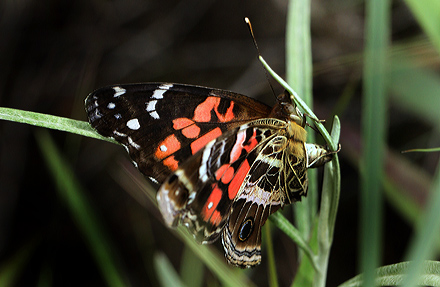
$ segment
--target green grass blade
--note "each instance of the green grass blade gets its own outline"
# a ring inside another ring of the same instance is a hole
[[[276,265],[275,261],[274,250],[271,232],[271,226],[270,222],[266,222],[265,225],[264,230],[265,228],[263,235],[264,235],[264,239],[265,245],[267,251],[267,255],[269,280],[269,286],[272,287],[277,287],[279,286],[278,282]]]
[[[0,107],[0,119],[21,123],[24,123],[36,126],[68,132],[89,137],[107,141],[117,143],[117,142],[111,139],[104,137],[100,135],[90,126],[88,122],[79,121],[67,118],[32,112],[20,110],[9,108]]]
[[[400,286],[404,280],[408,271],[411,267],[412,263],[406,262],[401,262],[401,263],[389,265],[381,267],[376,270],[375,284],[378,286]],[[440,286],[440,262],[436,261],[426,261],[420,264],[420,268],[422,272],[421,276],[417,278],[419,279],[412,286]],[[363,286],[363,275],[361,274],[343,283],[338,287],[359,287]]]
[[[298,229],[297,229],[279,212],[272,214],[269,218],[272,223],[273,223],[296,243],[298,246],[311,261],[314,268],[318,270],[316,259],[316,256],[308,244],[304,239]]]
[[[328,267],[328,262],[330,254],[330,251],[333,240],[334,229],[336,221],[336,217],[339,203],[341,180],[338,156],[335,154],[333,160],[327,163],[324,167],[324,175],[319,218],[318,227],[318,237],[317,235],[319,249],[317,262],[318,262],[319,273],[316,274],[313,284],[313,286],[325,286]],[[339,118],[335,116],[333,123],[332,134],[331,134],[333,142],[339,142],[340,128]]]
[[[0,287],[18,286],[16,282],[20,276],[23,269],[26,264],[31,256],[39,240],[30,240],[32,241],[24,245],[15,253],[11,259],[3,262],[0,266]]]
[[[389,87],[394,99],[394,103],[402,107],[424,119],[428,120],[439,130],[440,114],[437,107],[440,107],[440,98],[439,94],[440,88],[440,78],[438,72],[421,67],[416,62],[408,61],[409,55],[403,55],[398,57],[394,57],[389,73]],[[420,100],[422,96],[424,100]]]
[[[404,151],[402,151],[402,153],[419,152],[440,152],[440,147],[436,148],[429,148],[421,149],[423,148],[417,149],[412,149]]]
[[[206,265],[211,272],[216,275],[223,285],[228,286],[255,286],[245,275],[241,270],[236,270],[232,267],[227,265],[224,258],[214,251],[210,246],[198,244],[184,226],[179,226],[177,229],[177,235],[182,239],[186,246],[190,248]]]
[[[286,81],[293,87],[308,106],[313,107],[312,86],[312,67],[311,46],[310,23],[310,1],[289,0],[286,29]],[[296,225],[305,238],[310,238],[310,234],[312,230],[312,224],[316,215],[318,203],[317,182],[317,172],[311,169],[308,173],[309,182],[308,189],[308,196],[302,200],[301,204],[297,204],[294,208]],[[308,142],[314,142],[314,134],[309,132],[308,137]]]
[[[199,287],[203,286],[203,281],[205,270],[203,262],[199,259],[189,247],[185,246],[182,257],[180,271],[180,276],[184,285],[194,287]]]
[[[57,185],[57,189],[60,196],[68,208],[79,229],[83,235],[91,253],[94,258],[99,269],[108,286],[129,286],[129,285],[118,266],[117,262],[113,253],[114,249],[112,246],[108,237],[105,233],[92,208],[84,195],[85,193],[74,177],[72,170],[64,160],[47,132],[41,132],[37,134],[37,141],[42,152],[47,165]]]
[[[364,149],[361,164],[361,203],[360,226],[361,252],[360,257],[361,268],[366,277],[365,286],[374,286],[375,268],[379,266],[381,249],[380,245],[381,239],[381,226],[382,208],[381,183],[383,174],[386,122],[386,91],[385,80],[389,34],[389,26],[390,2],[386,0],[373,0],[366,2],[366,42],[364,64],[364,88],[362,118],[362,125],[363,145]]]
[[[436,0],[422,0],[424,1],[416,0],[404,0],[409,7],[418,21],[425,32],[431,40],[436,47],[437,50],[440,54],[440,1]]]
[[[315,275],[317,272],[308,256],[302,258],[294,279],[291,286],[294,287],[313,286]],[[316,219],[315,221],[314,228],[312,234],[311,239],[309,243],[311,249],[314,253],[318,253],[318,224]],[[315,263],[318,265],[320,262]]]
[[[420,219],[416,227],[416,233],[412,243],[410,246],[407,258],[414,263],[410,265],[408,272],[408,276],[405,281],[403,286],[415,286],[418,281],[419,275],[421,273],[424,260],[428,259],[432,257],[439,239],[440,221],[438,218],[438,212],[440,209],[440,165],[437,169],[437,173],[431,188],[430,198],[427,202],[427,206],[424,213]]]
[[[161,286],[165,287],[172,286],[179,287],[183,287],[185,286],[180,279],[179,276],[176,271],[173,267],[171,263],[165,255],[161,253],[159,253],[154,257],[156,273],[158,276],[159,281],[161,285]]]

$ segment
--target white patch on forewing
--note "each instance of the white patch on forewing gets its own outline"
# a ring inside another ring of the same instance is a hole
[[[150,112],[155,111],[156,108],[155,108],[157,101],[158,100],[155,100],[148,102],[146,109],[146,111]]]
[[[120,137],[126,137],[127,135],[123,133],[119,132],[116,130],[115,131],[114,129],[113,134]]]
[[[141,148],[140,145],[137,144],[133,141],[131,137],[127,137],[128,143],[133,147],[138,150]]]
[[[165,145],[161,145],[160,148],[160,149],[162,152],[166,152],[167,151],[167,147]]]
[[[121,114],[118,113],[113,116],[117,119],[121,119],[122,118]]]
[[[107,108],[110,109],[114,109],[116,105],[112,102],[110,102],[109,104],[108,102]]]
[[[126,124],[128,128],[129,128],[133,130],[138,130],[140,128],[140,124],[137,118],[136,118],[129,120]]]
[[[127,89],[124,89],[118,86],[114,87],[113,86],[113,90],[115,91],[114,97],[118,97],[124,94],[125,94],[126,90]]]
[[[92,122],[93,121],[102,117],[102,115],[99,111],[98,109],[95,109],[94,115],[91,117]]]
[[[149,113],[152,118],[156,119],[160,119],[160,118],[159,114],[155,111],[153,111]]]
[[[133,165],[137,168],[138,168],[138,166],[137,162],[133,161],[132,160]]]
[[[213,206],[213,202],[209,202],[208,207],[208,209],[211,209]]]
[[[163,98],[163,94],[173,86],[173,84],[164,84],[160,86],[159,87],[159,88],[154,91],[152,96],[150,97],[153,98],[157,99],[161,99]]]

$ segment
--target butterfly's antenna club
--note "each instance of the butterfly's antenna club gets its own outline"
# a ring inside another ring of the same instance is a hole
[[[244,19],[247,25],[248,25],[249,31],[251,35],[254,45],[258,54],[258,56],[262,57],[261,56],[261,53],[260,53],[256,39],[254,35],[253,29],[249,18],[247,17],[244,18]],[[277,98],[273,87],[269,79],[270,79],[267,71],[264,67],[264,64],[263,66],[265,73],[266,78],[272,91],[272,92],[276,99]]]

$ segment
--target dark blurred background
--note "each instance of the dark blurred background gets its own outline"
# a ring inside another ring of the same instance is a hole
[[[0,9],[0,106],[51,114],[86,121],[83,102],[88,93],[105,85],[121,83],[161,81],[194,84],[230,90],[252,96],[272,106],[274,99],[243,19],[247,15],[251,20],[261,53],[274,70],[283,76],[285,55],[285,34],[287,2],[279,0],[231,1],[195,0],[173,1],[49,1],[1,1]],[[55,286],[99,286],[105,283],[85,241],[56,188],[34,136],[43,129],[22,124],[0,121],[0,267],[20,265],[16,286],[37,285],[44,277]],[[364,1],[313,1],[311,14],[315,111],[319,118],[331,120],[334,113],[338,114],[342,123],[342,149],[339,153],[342,171],[342,190],[334,243],[329,263],[328,286],[334,286],[358,274],[358,164],[360,149],[360,119],[364,17]],[[73,169],[76,179],[84,188],[88,199],[111,240],[117,260],[132,286],[158,285],[152,261],[155,251],[163,251],[175,266],[179,266],[183,245],[164,227],[155,206],[135,199],[120,182],[131,180],[120,171],[132,168],[122,147],[105,142],[57,131],[49,132]],[[399,155],[403,149],[439,144],[439,136],[431,124],[390,103],[388,132],[390,153],[387,159],[387,171],[394,175],[395,180],[414,180],[409,192],[416,204],[423,206],[429,182],[438,161],[438,155]],[[383,264],[402,262],[412,227],[393,205],[385,202]],[[280,284],[285,287],[291,283],[296,267],[296,246],[280,231],[274,233],[275,253]],[[404,43],[422,35],[420,29],[403,1],[393,1],[392,38],[395,43]],[[268,285],[264,258],[261,266],[247,274],[257,285]],[[439,59],[425,51],[427,60],[425,64],[439,70]],[[403,161],[418,173],[407,176],[399,171]],[[218,285],[210,272],[206,270],[205,281]],[[274,83],[275,92],[282,92],[282,88]]]

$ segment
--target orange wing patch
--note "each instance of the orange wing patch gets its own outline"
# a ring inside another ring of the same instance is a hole
[[[194,118],[193,116],[194,121],[199,122],[207,122],[211,121],[211,111],[214,111],[216,115],[220,122],[227,122],[232,120],[235,116],[233,113],[234,102],[230,100],[230,105],[223,116],[218,110],[220,103],[222,99],[217,97],[208,97],[204,102],[197,106],[194,112]]]

